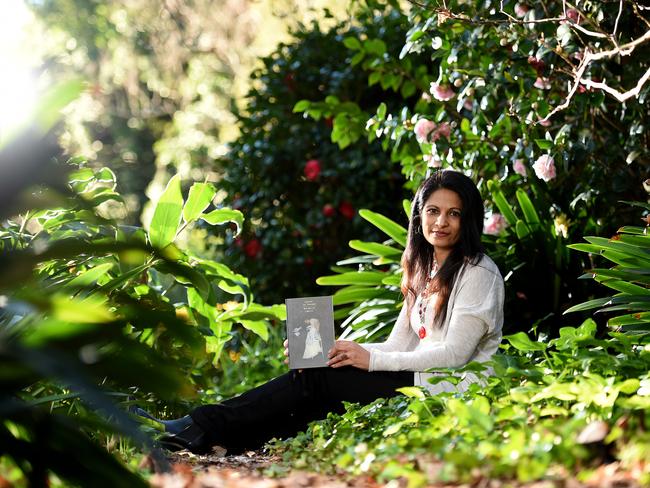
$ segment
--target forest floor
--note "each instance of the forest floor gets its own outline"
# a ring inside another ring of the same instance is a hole
[[[150,481],[153,488],[206,488],[210,487],[237,488],[295,488],[318,487],[347,488],[372,488],[382,485],[369,476],[346,479],[342,476],[328,476],[302,471],[289,471],[282,468],[278,469],[281,458],[255,451],[251,451],[241,455],[225,456],[221,453],[199,456],[186,451],[181,451],[173,454],[168,458],[172,466],[172,473],[154,474]],[[407,483],[396,483],[394,488],[405,487]]]
[[[173,471],[162,474],[154,474],[150,480],[152,488],[302,488],[314,487],[351,488],[373,488],[381,486],[392,488],[406,488],[408,484],[406,480],[395,480],[385,484],[379,482],[370,476],[362,476],[352,477],[348,475],[330,476],[304,471],[290,471],[283,467],[280,457],[254,451],[234,456],[224,456],[223,452],[215,452],[209,455],[198,456],[186,451],[171,454],[168,458]],[[520,483],[514,480],[500,480],[481,478],[470,484],[455,484],[437,483],[429,486],[433,488],[599,488],[641,488],[639,481],[640,473],[621,469],[618,463],[603,464],[594,470],[588,482],[581,482],[570,476],[564,476],[551,480],[538,481],[530,483]]]

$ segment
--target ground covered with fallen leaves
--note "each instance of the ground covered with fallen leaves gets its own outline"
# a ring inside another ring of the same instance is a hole
[[[171,466],[171,472],[154,474],[150,479],[151,486],[157,488],[207,488],[211,487],[238,488],[298,488],[307,487],[370,488],[385,486],[392,488],[407,488],[409,484],[406,479],[393,480],[383,483],[370,476],[361,476],[351,477],[343,473],[336,475],[324,475],[306,471],[290,470],[283,462],[280,456],[267,454],[261,451],[251,451],[240,455],[226,456],[224,452],[217,451],[207,455],[194,455],[186,450],[171,454],[168,458]],[[507,487],[518,488],[642,488],[639,480],[641,473],[648,466],[639,466],[639,470],[623,471],[617,462],[599,466],[588,480],[580,481],[564,473],[557,473],[552,479],[527,483],[519,483],[513,480],[505,480],[478,478],[471,483],[461,484],[436,483],[428,486],[435,488],[503,488]],[[435,469],[435,466],[428,465],[428,469]],[[427,468],[423,462],[422,467]]]

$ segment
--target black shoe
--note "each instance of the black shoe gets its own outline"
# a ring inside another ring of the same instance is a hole
[[[162,420],[155,417],[150,414],[146,411],[138,407],[132,408],[132,412],[139,416],[152,420],[159,423],[163,425],[165,432],[172,434],[177,434],[179,433],[188,427],[193,424],[192,418],[188,415],[178,419],[166,420]]]
[[[178,433],[163,436],[158,440],[161,446],[171,451],[176,451],[186,449],[195,454],[205,454],[211,451],[211,447],[207,441],[205,433],[198,425],[192,422],[191,424]]]

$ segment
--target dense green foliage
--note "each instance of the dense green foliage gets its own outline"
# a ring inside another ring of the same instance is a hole
[[[648,159],[648,86],[642,86],[639,95],[620,102],[598,86],[585,84],[604,80],[620,91],[634,87],[648,69],[647,49],[642,43],[626,57],[608,55],[584,65],[579,84],[574,79],[588,53],[602,52],[639,38],[648,28],[639,6],[626,3],[617,21],[619,3],[592,2],[565,15],[562,2],[516,3],[489,1],[415,4],[409,13],[410,27],[398,56],[378,38],[350,35],[343,41],[353,55],[352,63],[364,67],[370,88],[378,84],[405,97],[401,107],[377,98],[375,110],[356,106],[341,106],[327,98],[301,100],[295,108],[315,117],[334,115],[334,133],[379,140],[415,186],[431,169],[442,166],[464,170],[477,181],[490,210],[506,218],[491,226],[485,242],[507,280],[507,325],[522,330],[540,320],[549,331],[562,325],[561,312],[591,292],[576,278],[587,263],[582,256],[566,252],[565,244],[587,233],[612,235],[616,222],[631,218],[631,211],[618,207],[617,200],[643,200],[646,194],[642,184]],[[387,10],[383,2],[367,2],[367,10]],[[413,91],[422,96],[414,107],[410,102]],[[615,23],[618,27],[615,42],[610,39]],[[511,209],[527,198],[519,213]],[[569,101],[567,87],[576,87]],[[567,99],[568,107],[553,113]],[[584,29],[597,33],[588,36]]]
[[[210,183],[193,183],[184,199],[179,176],[174,176],[156,204],[148,229],[126,226],[106,218],[110,205],[123,205],[122,196],[115,191],[115,175],[108,167],[93,171],[81,159],[64,166],[47,160],[56,154],[34,132],[6,143],[0,156],[2,179],[14,180],[14,206],[4,208],[1,217],[6,219],[0,231],[0,347],[2,420],[0,435],[4,455],[9,455],[35,486],[45,485],[49,470],[74,483],[97,477],[100,486],[115,486],[127,480],[135,487],[142,483],[99,445],[98,433],[129,435],[138,445],[151,447],[151,441],[140,433],[124,409],[134,401],[165,400],[172,411],[176,402],[195,401],[198,390],[213,391],[217,365],[233,329],[243,328],[266,339],[271,322],[284,320],[284,306],[266,307],[255,303],[247,279],[223,264],[200,257],[180,246],[182,231],[200,219],[212,225],[230,223],[242,226],[242,212],[225,208],[208,209],[217,191]],[[10,174],[37,157],[40,174],[11,179]],[[67,451],[73,447],[84,453],[82,466]],[[43,175],[59,175],[59,187],[38,178]]]
[[[418,388],[403,388],[404,396],[366,406],[349,405],[345,414],[314,423],[296,438],[275,445],[290,466],[351,474],[370,473],[385,481],[405,476],[413,487],[435,481],[476,482],[484,476],[526,481],[575,475],[586,479],[591,468],[616,459],[625,469],[647,470],[650,350],[650,245],[647,227],[637,227],[640,207],[647,222],[648,204],[622,205],[619,200],[647,201],[643,180],[648,161],[648,18],[637,2],[444,2],[409,3],[371,1],[355,3],[354,18],[327,31],[315,23],[297,31],[261,63],[244,110],[237,112],[241,135],[218,160],[224,99],[228,76],[215,67],[211,52],[192,52],[201,45],[194,20],[210,2],[168,8],[159,20],[148,3],[53,1],[35,2],[42,16],[75,40],[50,68],[54,75],[68,63],[96,81],[80,100],[93,109],[82,123],[89,132],[64,132],[66,147],[97,147],[109,167],[79,157],[59,165],[60,153],[45,136],[60,110],[79,90],[73,82],[44,98],[55,104],[40,111],[42,128],[0,148],[0,443],[3,447],[0,469],[10,466],[41,486],[52,473],[67,482],[138,486],[144,481],[114,455],[117,435],[148,451],[152,445],[125,412],[135,401],[163,416],[185,413],[190,403],[212,402],[248,389],[282,372],[283,305],[267,305],[292,295],[323,294],[335,286],[336,317],[346,337],[379,340],[389,331],[401,307],[399,262],[405,243],[410,190],[438,166],[461,169],[477,181],[489,210],[483,241],[507,280],[507,343],[493,360],[496,374],[463,393],[428,396]],[[140,206],[118,189],[115,167],[141,204],[148,200],[141,191],[153,174],[153,158],[159,161],[157,185],[165,186],[143,228],[118,219]],[[457,382],[462,371],[481,372],[483,365],[471,364],[460,370],[441,370],[438,378]],[[215,170],[202,182],[189,182],[190,167]],[[139,68],[130,83],[120,78],[131,62]],[[181,172],[168,178],[166,166],[176,166]],[[577,315],[597,309],[593,320]],[[615,292],[606,298],[600,284]]]
[[[345,414],[330,414],[325,421],[311,424],[308,430],[278,447],[288,465],[328,472],[344,471],[352,474],[370,473],[384,480],[405,476],[413,487],[438,481],[457,482],[477,482],[482,478],[516,479],[525,483],[542,478],[561,479],[584,470],[580,476],[586,478],[590,473],[588,467],[617,459],[629,470],[641,466],[650,455],[650,438],[645,430],[650,404],[650,347],[647,336],[624,336],[616,332],[604,339],[595,338],[596,324],[590,319],[577,328],[563,327],[558,338],[545,342],[532,341],[522,333],[507,337],[509,344],[493,361],[496,373],[484,387],[474,385],[464,394],[445,393],[430,397],[415,387],[402,388],[403,395],[390,400],[379,400],[367,406],[349,405]],[[471,364],[464,369],[475,372],[483,367],[479,364]],[[448,376],[449,381],[459,381],[458,376]]]
[[[395,106],[403,101],[399,95],[378,86],[367,87],[367,76],[361,67],[351,64],[352,54],[344,46],[344,38],[352,36],[374,38],[383,45],[398,47],[406,31],[408,19],[396,10],[381,16],[381,22],[375,17],[362,18],[355,27],[345,21],[323,32],[315,22],[306,30],[296,30],[290,43],[282,44],[269,56],[262,59],[263,67],[253,73],[255,88],[248,94],[246,107],[239,116],[240,135],[230,146],[229,153],[218,162],[224,173],[223,187],[228,193],[227,202],[249,216],[241,237],[227,240],[225,261],[251,278],[255,291],[267,302],[281,302],[288,296],[307,296],[321,293],[314,280],[334,262],[348,255],[349,251],[343,243],[354,238],[376,238],[377,234],[358,217],[358,209],[366,207],[395,218],[401,214],[395,203],[405,197],[399,166],[391,164],[378,141],[368,142],[359,139],[359,133],[337,132],[335,114],[311,112],[313,120],[293,110],[299,99],[327,97],[328,101],[355,112],[345,116],[358,117],[375,106],[379,98]],[[269,264],[269,259],[281,262],[281,268]]]

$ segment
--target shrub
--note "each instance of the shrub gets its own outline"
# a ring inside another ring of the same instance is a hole
[[[245,111],[239,114],[241,137],[233,143],[227,156],[219,162],[224,172],[223,186],[228,192],[227,203],[249,216],[240,238],[226,240],[225,261],[251,278],[254,287],[263,301],[278,302],[289,296],[323,293],[314,283],[315,278],[325,272],[329,264],[346,256],[349,251],[341,244],[353,238],[373,238],[377,234],[362,223],[357,210],[364,207],[398,218],[399,213],[395,206],[404,196],[399,166],[392,165],[377,142],[369,143],[359,140],[357,133],[336,133],[335,115],[311,111],[313,120],[293,111],[298,100],[321,98],[329,94],[328,101],[347,113],[341,116],[367,120],[368,114],[363,111],[374,107],[377,99],[384,99],[389,105],[404,101],[388,87],[367,86],[365,72],[351,59],[354,54],[345,47],[345,38],[371,38],[375,49],[395,56],[406,27],[406,17],[393,9],[380,16],[367,16],[354,25],[342,23],[323,33],[315,23],[307,29],[294,32],[291,43],[280,45],[274,53],[262,60],[264,66],[253,74],[257,87],[249,93]]]

